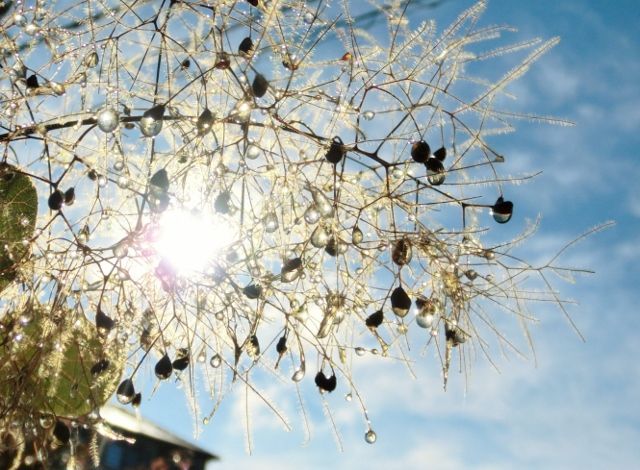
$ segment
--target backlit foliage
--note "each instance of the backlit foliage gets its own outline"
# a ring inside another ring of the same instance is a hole
[[[451,368],[467,369],[473,356],[488,355],[491,345],[512,348],[500,325],[520,322],[527,338],[531,303],[554,301],[564,312],[564,302],[548,281],[548,271],[571,274],[552,263],[533,266],[512,251],[534,231],[531,227],[514,239],[501,224],[517,218],[518,183],[533,176],[509,174],[509,158],[487,143],[490,137],[512,131],[519,118],[563,124],[560,120],[515,114],[504,109],[510,84],[556,43],[557,39],[491,44],[512,29],[477,24],[486,2],[478,1],[442,31],[421,16],[425,2],[385,1],[360,2],[283,0],[171,1],[60,0],[48,2],[5,2],[0,19],[0,178],[0,286],[3,290],[0,305],[0,424],[7,436],[36,441],[25,455],[45,459],[49,440],[67,443],[70,423],[98,424],[98,409],[115,390],[121,403],[140,405],[143,372],[152,370],[159,381],[178,378],[198,420],[207,423],[231,387],[243,387],[262,398],[288,428],[289,421],[260,389],[271,378],[289,399],[298,397],[301,381],[314,381],[321,393],[352,391],[367,423],[366,441],[377,440],[351,372],[360,355],[411,365],[425,343],[434,353],[425,360],[440,360],[445,385]],[[499,69],[513,52],[512,68],[486,78],[474,76],[474,66],[493,60]],[[38,194],[26,202],[7,194],[17,180]],[[10,226],[19,227],[20,247],[7,233]],[[69,393],[83,401],[67,407]]]

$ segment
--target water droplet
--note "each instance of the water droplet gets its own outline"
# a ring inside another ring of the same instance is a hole
[[[369,429],[365,434],[365,441],[370,444],[372,444],[376,442],[377,438],[377,436],[375,432],[371,429]]]
[[[307,223],[311,225],[312,225],[316,223],[320,220],[321,215],[317,208],[314,204],[311,204],[306,210],[304,214],[304,218],[306,222]]]
[[[97,114],[96,118],[99,129],[106,133],[110,133],[114,131],[118,127],[119,123],[119,115],[117,111],[112,108],[104,108]]]
[[[366,350],[362,347],[356,347],[355,350],[356,355],[360,356],[364,356],[364,355],[366,352]]]
[[[441,161],[435,158],[430,158],[426,161],[425,165],[427,169],[427,178],[430,184],[434,186],[440,185],[445,182],[446,176],[446,172],[443,165]]]
[[[395,288],[390,297],[391,302],[392,310],[397,316],[402,317],[406,316],[411,306],[411,299],[403,288],[399,286],[400,287]]]
[[[347,402],[351,402],[353,397],[351,392],[350,392],[345,395],[345,399]]]
[[[311,24],[313,23],[315,19],[315,15],[314,15],[310,12],[308,12],[304,14],[303,19],[306,24]]]
[[[369,110],[362,112],[362,115],[364,119],[369,121],[373,119],[375,116],[375,112]]]
[[[206,360],[206,355],[205,351],[201,351],[197,357],[197,362],[202,363],[204,363]]]
[[[352,231],[352,243],[356,246],[357,246],[361,244],[363,240],[363,233],[359,227],[355,225]]]
[[[219,368],[220,367],[222,363],[222,359],[220,355],[218,354],[214,354],[216,355],[212,356],[209,363],[210,363],[211,367],[215,368]]]
[[[126,379],[121,382],[116,391],[116,397],[119,402],[123,404],[127,404],[131,402],[135,395],[135,391],[133,383],[131,379]]]
[[[320,224],[313,232],[310,240],[312,245],[317,248],[323,248],[327,246],[330,240],[329,234],[324,227]]]
[[[412,249],[410,241],[405,239],[401,239],[396,242],[393,248],[392,253],[392,258],[393,262],[399,266],[402,266],[409,263],[412,258]]]
[[[299,369],[297,369],[292,376],[292,380],[295,382],[299,382],[304,378],[305,374],[305,370],[301,368]]]
[[[157,136],[160,132],[163,126],[163,119],[157,120],[151,117],[146,116],[141,118],[139,125],[141,131],[144,136],[149,137],[153,137]]]
[[[278,228],[279,224],[278,223],[278,219],[275,213],[274,212],[270,212],[264,217],[262,222],[264,226],[265,232],[270,233],[271,233],[275,232]]]
[[[261,151],[259,147],[255,145],[252,144],[247,147],[245,154],[245,157],[250,160],[254,160],[258,158],[260,155]]]

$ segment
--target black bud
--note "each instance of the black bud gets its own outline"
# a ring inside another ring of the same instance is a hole
[[[184,348],[180,348],[177,353],[177,358],[173,361],[172,365],[175,370],[181,371],[185,370],[188,366],[190,361],[190,355],[188,350]]]
[[[69,206],[73,204],[75,200],[75,190],[72,186],[72,188],[67,189],[64,194],[64,203]]]
[[[168,379],[171,375],[173,370],[172,361],[166,353],[155,365],[155,375],[161,380]]]
[[[404,289],[400,286],[395,288],[390,297],[391,302],[392,310],[397,316],[402,317],[406,316],[409,311],[411,307],[412,302],[410,298]]]
[[[108,332],[115,326],[115,321],[107,315],[99,308],[96,315],[96,325],[99,330],[104,330]]]
[[[26,84],[27,88],[34,89],[39,87],[38,79],[36,75],[32,73],[26,80]]]
[[[328,379],[322,371],[319,371],[316,375],[314,380],[316,385],[322,390],[327,392],[331,392],[335,390],[337,385],[337,382],[335,374],[332,374]]]
[[[325,156],[326,160],[335,165],[341,161],[344,156],[346,152],[343,142],[339,136],[335,136],[332,141],[331,145]]]
[[[261,74],[257,73],[253,81],[252,86],[252,91],[254,96],[259,98],[265,95],[268,89],[269,84],[266,78]]]
[[[446,157],[447,153],[446,154],[446,149],[445,147],[441,147],[433,153],[433,157],[440,161],[444,161]]]
[[[277,352],[281,355],[285,353],[286,353],[287,349],[288,349],[286,343],[287,339],[286,336],[282,336],[278,341],[276,348]]]
[[[252,39],[249,37],[245,37],[241,42],[237,51],[241,54],[247,55],[251,55],[253,51],[254,45]]]
[[[50,209],[56,211],[61,209],[64,201],[64,195],[61,191],[56,189],[56,190],[52,192],[48,200],[48,205]]]
[[[429,157],[431,152],[430,147],[424,140],[419,140],[421,141],[416,142],[412,145],[411,152],[411,156],[414,161],[421,163],[425,163]]]
[[[382,323],[384,319],[384,315],[382,310],[378,310],[366,318],[365,323],[367,327],[371,328],[375,328],[379,327]]]
[[[53,430],[53,434],[57,441],[64,445],[68,443],[70,439],[70,431],[67,425],[61,421],[57,420]]]
[[[493,217],[496,222],[501,224],[506,223],[511,219],[513,212],[513,203],[510,201],[505,201],[501,195],[497,200],[492,209],[492,213]]]
[[[205,108],[199,117],[196,124],[197,128],[198,135],[204,135],[208,133],[211,129],[214,121],[214,116],[212,112],[207,108]]]
[[[250,284],[245,287],[244,286],[243,292],[246,297],[250,299],[257,299],[261,296],[262,292],[262,287],[259,285],[254,284]]]
[[[187,58],[188,59],[184,59],[181,63],[181,68],[186,69],[188,69],[189,68],[191,63],[189,59]]]
[[[162,191],[167,192],[170,185],[167,172],[163,167],[153,175],[150,180],[150,185],[154,186]]]
[[[116,397],[120,403],[124,404],[128,404],[134,399],[135,395],[135,390],[133,382],[129,377],[120,383],[116,391]]]
[[[139,392],[137,393],[136,393],[131,403],[132,406],[137,408],[138,407],[140,406],[141,402],[141,393]]]

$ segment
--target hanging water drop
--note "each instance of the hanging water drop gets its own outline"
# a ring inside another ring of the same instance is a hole
[[[279,225],[277,215],[273,212],[269,212],[263,219],[262,224],[263,222],[265,232],[269,233],[273,233],[277,230]]]
[[[510,201],[505,201],[502,196],[497,199],[496,203],[492,207],[492,213],[494,220],[498,223],[503,224],[509,222],[512,216],[513,212],[513,203]]]
[[[247,148],[245,152],[245,157],[250,160],[254,160],[258,158],[260,155],[261,151],[259,147],[253,144],[250,144]]]
[[[408,313],[412,303],[410,298],[404,289],[400,286],[395,288],[390,297],[391,302],[392,310],[397,316],[402,317],[406,316]]]
[[[169,378],[172,374],[173,370],[172,362],[167,353],[155,364],[155,374],[159,380],[165,380]]]
[[[133,399],[135,395],[135,391],[133,383],[131,379],[127,378],[120,383],[116,391],[116,397],[119,402],[123,404],[129,404]]]
[[[305,374],[305,370],[302,368],[298,369],[297,369],[292,376],[292,380],[295,382],[299,382],[304,378]]]
[[[211,357],[210,362],[209,362],[211,367],[215,368],[219,368],[220,367],[222,363],[222,359],[220,355],[219,354],[215,354],[215,355]]]
[[[365,441],[370,444],[372,444],[376,442],[377,438],[377,436],[375,432],[371,429],[369,429],[365,434]]]
[[[323,248],[327,246],[330,240],[330,236],[326,229],[320,224],[313,232],[310,240],[312,245],[317,248]]]
[[[413,160],[419,163],[426,163],[431,154],[430,147],[423,139],[414,143],[413,144],[411,150],[411,156]]]
[[[446,177],[446,173],[443,165],[441,161],[435,158],[430,158],[426,161],[425,165],[427,169],[427,178],[430,184],[434,186],[440,185],[445,182]]]
[[[357,225],[353,227],[352,234],[352,241],[353,245],[358,246],[362,243],[364,235],[362,231]]]
[[[314,204],[311,204],[305,211],[304,215],[304,219],[307,224],[312,225],[316,223],[320,220],[321,215],[317,208]]]

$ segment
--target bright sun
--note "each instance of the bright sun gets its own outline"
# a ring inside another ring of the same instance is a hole
[[[154,245],[159,254],[165,259],[181,274],[187,274],[203,270],[212,259],[224,248],[233,242],[235,238],[235,233],[227,221],[221,220],[216,216],[183,209],[169,209],[161,217],[158,237]]]

